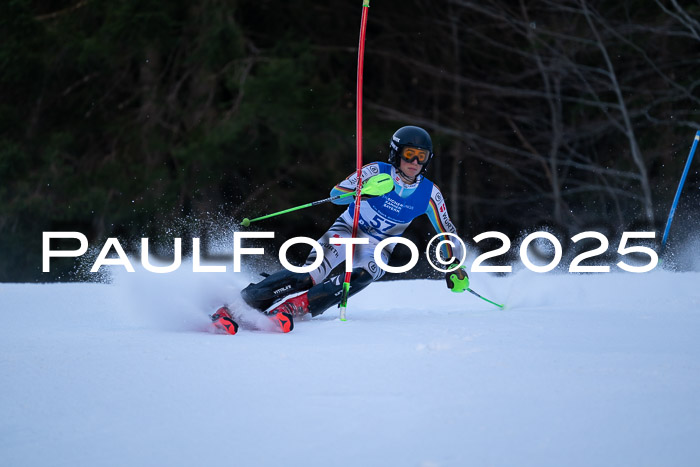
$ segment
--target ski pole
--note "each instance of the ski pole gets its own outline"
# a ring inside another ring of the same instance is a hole
[[[362,194],[370,196],[381,196],[391,191],[394,187],[394,182],[389,174],[379,174],[367,180],[362,189]],[[243,227],[248,227],[251,223],[302,209],[333,201],[355,195],[358,192],[354,191],[316,201],[277,212],[252,219],[244,218],[241,223]]]
[[[291,212],[314,206],[328,202],[331,202],[343,198],[354,195],[356,192],[350,192],[344,194],[331,197],[291,208],[277,212],[262,216],[252,219],[244,218],[241,223],[242,226],[247,227],[253,222],[259,221]]]
[[[699,140],[700,140],[700,131],[697,131],[680,181],[667,221],[661,244],[661,255],[664,252],[668,236],[673,218],[680,196],[684,184]]]
[[[468,291],[479,298],[487,302],[496,306],[500,309],[504,309],[504,305],[499,304],[488,299],[482,296],[470,288],[465,289]]]

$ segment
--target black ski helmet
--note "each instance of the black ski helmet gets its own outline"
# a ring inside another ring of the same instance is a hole
[[[390,151],[388,160],[394,167],[399,168],[401,159],[400,154],[402,149],[407,146],[421,149],[425,149],[429,151],[428,160],[424,163],[419,175],[424,173],[434,155],[432,141],[427,131],[422,128],[415,126],[404,126],[395,132],[390,142]]]

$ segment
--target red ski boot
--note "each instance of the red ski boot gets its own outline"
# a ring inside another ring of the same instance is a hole
[[[307,292],[292,297],[286,298],[283,302],[279,303],[273,308],[266,313],[273,314],[281,312],[289,313],[291,315],[297,317],[301,316],[309,312],[309,303],[307,295]]]
[[[279,323],[282,332],[289,332],[294,328],[293,317],[296,316],[301,316],[309,312],[309,305],[307,295],[306,291],[305,293],[288,298],[265,313],[271,315],[273,320]]]
[[[211,316],[211,320],[216,328],[225,332],[232,335],[236,334],[239,326],[233,319],[231,314],[229,310],[226,306],[222,306]]]

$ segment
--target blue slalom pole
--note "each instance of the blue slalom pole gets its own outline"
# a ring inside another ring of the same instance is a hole
[[[662,240],[661,253],[664,251],[673,218],[681,193],[684,184],[691,165],[694,154],[700,138],[700,131],[697,131],[680,181],[672,206],[668,218]]]

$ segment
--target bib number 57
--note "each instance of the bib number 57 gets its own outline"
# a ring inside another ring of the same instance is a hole
[[[369,222],[372,227],[378,231],[383,233],[395,226],[397,225],[383,218],[376,214],[373,219]]]

